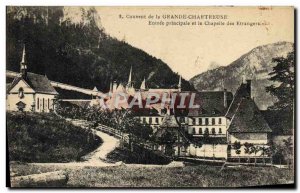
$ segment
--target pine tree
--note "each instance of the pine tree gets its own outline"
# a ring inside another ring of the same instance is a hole
[[[287,109],[291,111],[293,110],[294,100],[294,84],[295,79],[294,64],[294,51],[288,54],[286,58],[282,57],[274,58],[273,61],[276,65],[277,66],[273,67],[273,71],[268,74],[271,76],[269,80],[276,82],[270,86],[266,87],[266,91],[277,97],[278,101],[271,107],[271,109],[278,110],[282,110]],[[279,85],[276,85],[276,83],[279,83]]]

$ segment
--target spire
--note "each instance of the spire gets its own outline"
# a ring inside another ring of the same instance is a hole
[[[126,89],[127,91],[133,87],[132,78],[132,66],[131,66],[128,80],[126,87]]]
[[[182,79],[180,74],[179,78],[178,89],[181,93],[181,83],[182,85],[181,81],[182,83],[181,79]]]
[[[171,107],[167,106],[167,115],[171,115],[170,108]]]
[[[22,54],[22,58],[20,64],[20,72],[23,78],[25,78],[27,75],[27,71],[26,58],[25,43],[24,45]]]
[[[93,90],[94,92],[98,92],[98,90],[96,86],[95,86]]]
[[[25,47],[25,43],[23,47],[22,57],[21,64],[25,64],[25,58],[26,54]]]
[[[132,81],[132,65],[130,71],[128,82],[129,85]]]
[[[109,92],[112,92],[113,88],[112,83],[112,81],[110,81],[110,85]]]
[[[146,88],[146,81],[144,76],[144,79],[142,83],[141,84],[140,90],[141,88],[141,90],[145,90]]]

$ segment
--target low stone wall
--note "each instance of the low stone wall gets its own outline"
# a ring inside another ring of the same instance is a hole
[[[38,174],[35,174],[24,176],[11,177],[11,187],[56,187],[60,187],[65,186],[68,180],[68,176],[66,172],[64,171],[56,171],[54,172],[50,172]]]

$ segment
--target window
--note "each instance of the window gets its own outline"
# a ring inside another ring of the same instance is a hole
[[[159,123],[159,119],[157,118],[155,118],[155,122],[158,124]]]
[[[143,123],[146,123],[146,119],[147,118],[143,117]]]
[[[222,130],[223,129],[219,128],[219,134],[222,134]]]
[[[20,99],[24,98],[24,91],[22,87],[19,88],[19,94],[18,92],[19,98],[22,98]]]
[[[195,128],[192,128],[192,134],[196,134],[196,132]]]
[[[202,118],[199,118],[199,125],[202,125]]]
[[[50,101],[48,97],[47,101],[48,99],[48,109],[50,109]]]
[[[180,122],[182,123],[186,122],[185,121],[184,117],[180,117]]]
[[[42,105],[43,109],[42,107],[43,111],[45,108],[45,102],[43,97],[42,101]]]
[[[212,134],[215,135],[216,133],[215,128],[212,128]]]
[[[219,118],[219,124],[222,124],[222,118]]]
[[[208,125],[209,123],[209,119],[207,118],[205,118],[205,125]]]
[[[205,128],[205,132],[203,133],[208,134],[209,134],[208,128]]]
[[[150,116],[149,120],[149,124],[152,124],[152,118]]]
[[[192,124],[195,125],[195,118],[192,118]]]
[[[215,125],[215,118],[212,118],[212,125]]]
[[[37,109],[39,109],[39,98],[37,98]]]
[[[199,134],[203,134],[202,128],[199,128]]]

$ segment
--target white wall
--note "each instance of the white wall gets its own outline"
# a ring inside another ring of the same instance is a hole
[[[230,152],[231,153],[231,157],[259,157],[263,156],[262,153],[262,151],[258,151],[255,155],[255,153],[248,154],[250,153],[245,153],[245,147],[243,144],[240,149],[240,154],[237,154],[235,149],[232,148]],[[267,148],[270,146],[264,145],[255,145],[253,146],[259,147],[263,147]],[[267,157],[267,155],[264,155],[264,157]]]
[[[9,93],[19,93],[19,88],[21,88],[22,86],[24,93],[35,93],[35,91],[26,83],[24,82],[26,81],[21,80],[14,86],[15,87],[11,89]]]
[[[144,123],[144,119],[145,120],[145,124],[150,124],[151,121],[151,125],[159,125],[161,124],[164,117],[160,116],[141,116],[140,118],[140,122],[143,123]],[[156,122],[156,118],[158,121],[159,122]]]
[[[26,104],[24,111],[32,111],[32,106],[34,103],[34,94],[24,94],[24,97],[22,98],[19,97],[18,93],[12,93],[7,96],[6,105],[7,110],[12,111],[18,111],[18,109],[16,103],[18,103],[20,101]]]
[[[191,144],[188,149],[189,155],[194,156],[210,158],[216,157],[214,158],[227,158],[227,144],[220,144],[214,145],[208,144],[204,144],[200,147],[196,147],[192,144]]]
[[[37,93],[35,96],[35,111],[38,112],[51,112],[49,111],[53,110],[53,101],[55,97],[55,95],[53,95]],[[49,101],[49,106],[48,103],[48,99]],[[43,100],[44,98],[44,102],[43,104]],[[39,99],[39,103],[38,101]]]
[[[236,141],[241,143],[242,144],[246,143],[261,144],[267,144],[268,142],[268,137],[267,133],[230,133],[232,134],[228,134],[229,138],[229,142],[233,144]]]
[[[188,133],[195,136],[203,136],[204,133],[206,128],[208,128],[209,134],[212,134],[213,127],[215,130],[215,134],[218,135],[222,136],[226,136],[227,129],[226,124],[227,126],[227,121],[225,117],[195,117],[191,118],[190,117],[188,122],[189,124],[188,129]],[[205,119],[207,118],[208,120],[208,125],[206,125]],[[215,119],[215,123],[213,126],[212,122],[213,118]],[[221,127],[221,134],[219,134],[219,130]],[[200,132],[200,127],[202,130],[202,135]],[[195,120],[193,125],[193,118]],[[219,119],[221,119],[221,123],[220,124]],[[201,118],[202,122],[200,120]],[[195,133],[193,132],[194,130],[195,132]]]

